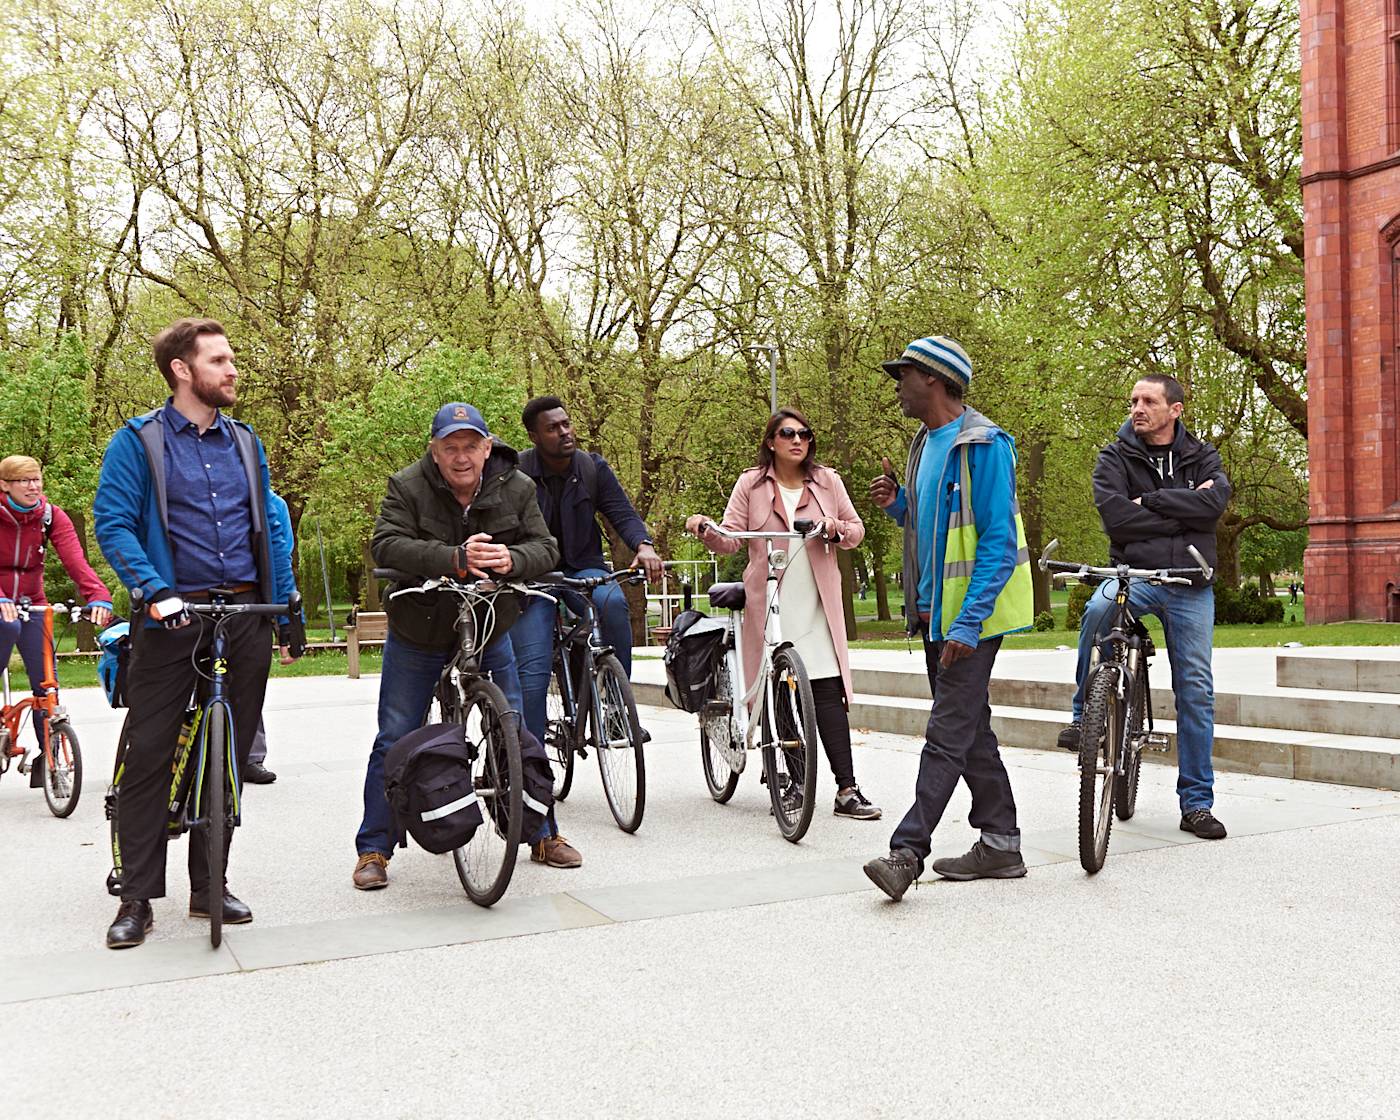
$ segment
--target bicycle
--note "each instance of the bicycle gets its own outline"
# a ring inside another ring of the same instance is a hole
[[[486,580],[466,582],[450,577],[425,577],[393,569],[375,568],[374,577],[411,585],[390,593],[391,600],[405,594],[452,593],[462,600],[456,624],[458,637],[455,652],[442,671],[423,722],[461,725],[472,766],[472,784],[483,807],[483,821],[466,844],[453,851],[454,867],[467,896],[477,905],[489,908],[503,896],[513,875],[523,824],[523,767],[517,723],[520,714],[512,712],[502,691],[480,667],[480,657],[493,636],[496,598],[502,592],[541,594],[519,584]]]
[[[1126,822],[1135,814],[1142,754],[1146,749],[1165,753],[1169,748],[1168,736],[1154,729],[1148,666],[1156,650],[1148,632],[1129,604],[1129,586],[1137,580],[1160,585],[1191,585],[1193,575],[1210,579],[1214,572],[1195,547],[1187,547],[1198,567],[1192,568],[1137,569],[1124,564],[1101,567],[1050,560],[1060,543],[1055,538],[1046,546],[1038,562],[1041,571],[1054,572],[1057,579],[1074,579],[1092,586],[1112,578],[1118,582],[1107,633],[1093,648],[1085,684],[1078,759],[1080,774],[1078,828],[1079,859],[1084,870],[1092,875],[1103,868],[1114,815]]]
[[[208,675],[199,670],[203,683],[195,685],[175,751],[167,829],[168,837],[202,829],[210,875],[210,940],[213,948],[221,946],[223,914],[221,887],[226,835],[241,824],[241,772],[237,764],[236,735],[228,689],[227,625],[240,615],[289,616],[296,627],[300,620],[300,595],[280,604],[230,602],[230,594],[213,590],[208,603],[185,602],[182,607],[198,620],[209,618],[213,624]],[[114,864],[107,880],[109,893],[120,895],[123,872],[118,834],[120,781],[129,744],[127,722],[123,722],[112,784],[108,789],[107,808],[111,832]],[[143,596],[132,591],[132,616],[143,618]],[[294,647],[304,644],[304,634],[290,642]],[[133,628],[133,641],[140,641],[140,626]]]
[[[82,619],[85,609],[73,602],[54,604],[34,604],[23,598],[14,603],[21,622],[28,622],[36,610],[44,616],[44,678],[40,686],[44,694],[27,696],[13,703],[8,668],[0,666],[0,682],[3,686],[3,704],[0,708],[0,776],[8,769],[13,757],[20,757],[19,774],[30,774],[35,766],[40,767],[45,799],[51,813],[61,819],[71,816],[78,804],[81,793],[83,772],[81,750],[66,708],[60,703],[56,667],[53,621],[54,614],[67,615],[73,622]],[[20,741],[24,726],[31,712],[39,749],[31,764],[26,765],[27,748]]]
[[[777,588],[778,574],[788,563],[787,551],[773,547],[777,540],[805,541],[820,535],[820,523],[798,518],[790,531],[728,531],[710,521],[706,527],[732,540],[765,540],[768,571],[766,583],[764,640],[758,670],[751,688],[741,694],[734,683],[742,679],[742,621],[746,595],[743,582],[712,585],[708,594],[712,606],[729,611],[722,655],[717,665],[714,692],[699,714],[702,769],[710,796],[722,805],[731,799],[750,750],[759,748],[773,813],[781,835],[793,844],[800,841],[809,827],[814,810],[818,738],[814,702],[807,672],[797,651],[782,639]],[[750,700],[757,710],[749,714]]]
[[[565,588],[579,593],[584,613],[565,618],[566,605],[555,610],[552,666],[548,691],[545,747],[555,773],[554,800],[563,801],[571,790],[576,757],[585,758],[591,745],[597,757],[606,800],[619,829],[629,834],[637,832],[644,814],[646,789],[643,737],[630,680],[612,648],[603,642],[596,608],[591,597],[594,590],[610,583],[641,583],[646,577],[634,569],[625,569],[603,577],[575,578],[552,572],[531,583],[531,588],[548,594],[551,589]]]

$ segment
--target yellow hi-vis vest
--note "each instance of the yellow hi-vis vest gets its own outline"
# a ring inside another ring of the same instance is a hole
[[[968,444],[960,448],[961,480],[959,507],[949,515],[941,581],[941,629],[945,638],[960,613],[973,571],[979,539],[973,514]],[[992,612],[983,622],[979,637],[983,639],[1030,628],[1033,622],[1033,591],[1028,547],[1018,501],[1013,495],[1012,508],[1015,520],[1017,545],[1016,566],[995,600]]]

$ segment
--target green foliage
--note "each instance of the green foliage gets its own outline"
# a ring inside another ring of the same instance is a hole
[[[1215,586],[1215,619],[1217,625],[1240,624],[1258,625],[1283,621],[1284,605],[1279,599],[1272,595],[1265,594],[1257,584],[1247,583],[1236,589],[1219,585]]]
[[[1070,588],[1067,601],[1066,616],[1066,629],[1076,631],[1080,629],[1085,607],[1094,592],[1095,588],[1081,583],[1076,583]]]
[[[1046,631],[1054,629],[1055,625],[1055,621],[1053,613],[1049,611],[1041,611],[1035,618],[1033,626],[1034,630],[1039,631]]]

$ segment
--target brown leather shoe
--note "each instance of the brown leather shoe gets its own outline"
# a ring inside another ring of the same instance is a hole
[[[387,864],[387,857],[380,852],[369,852],[359,855],[352,877],[353,885],[360,890],[371,890],[380,889],[388,885]]]
[[[581,854],[560,834],[541,841],[531,846],[531,860],[558,868],[576,868],[581,866],[583,862]]]

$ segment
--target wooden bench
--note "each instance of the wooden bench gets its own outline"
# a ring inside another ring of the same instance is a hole
[[[346,626],[347,673],[350,679],[360,679],[360,648],[362,644],[382,645],[387,635],[387,614],[383,612],[371,612],[357,611],[352,622]]]

